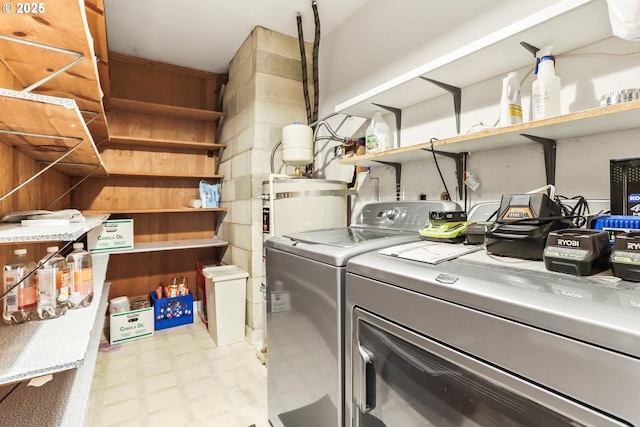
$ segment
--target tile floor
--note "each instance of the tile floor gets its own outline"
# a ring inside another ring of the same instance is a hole
[[[208,427],[247,427],[253,425],[257,427],[268,427],[267,414],[267,391],[266,368],[257,357],[253,345],[243,342],[217,348],[197,315],[194,323],[158,331],[152,337],[112,346],[104,341],[98,354],[91,392],[86,427]]]

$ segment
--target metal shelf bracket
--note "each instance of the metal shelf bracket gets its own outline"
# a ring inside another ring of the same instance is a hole
[[[426,81],[430,82],[443,89],[451,93],[453,97],[454,103],[454,109],[456,122],[456,126],[457,134],[460,134],[460,130],[461,98],[461,89],[457,87],[434,80],[426,77],[420,76],[420,78]]]
[[[464,173],[464,164],[466,160],[467,152],[455,153],[446,152],[424,148],[423,150],[435,153],[437,155],[445,156],[454,160],[456,165],[456,170],[458,189],[458,195],[461,200],[463,197]]]
[[[555,185],[556,156],[556,147],[557,145],[556,141],[551,139],[524,134],[520,135],[529,139],[534,142],[541,144],[543,147],[544,153],[545,169],[547,184],[551,185]]]
[[[372,103],[374,105],[381,108],[386,110],[394,114],[395,118],[395,123],[396,127],[395,131],[397,144],[396,147],[397,148],[401,147],[401,132],[402,114],[402,110],[397,108],[383,105],[382,104]]]
[[[376,162],[384,165],[392,167],[395,169],[396,193],[396,200],[398,201],[400,200],[401,180],[402,165],[399,163],[380,161],[376,160]]]

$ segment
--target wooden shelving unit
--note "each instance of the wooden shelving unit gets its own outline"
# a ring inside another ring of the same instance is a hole
[[[179,250],[205,248],[214,248],[212,247],[226,248],[229,243],[223,240],[216,238],[210,239],[192,239],[148,242],[144,242],[136,243],[134,248],[120,251],[115,251],[111,252],[112,255],[142,253],[164,251]]]
[[[113,209],[108,212],[106,211],[90,210],[92,211],[84,211],[85,213],[96,214],[104,213],[115,214],[141,214],[164,213],[192,213],[215,212],[227,212],[227,208],[198,208],[183,207],[179,208],[162,208],[152,209],[154,208],[146,209]]]
[[[20,92],[6,89],[0,89],[0,137],[3,142],[13,146],[33,159],[45,163],[55,162],[64,156],[63,161],[54,167],[69,175],[75,175],[87,169],[94,170],[96,176],[107,175],[96,147],[74,100]]]
[[[115,135],[111,134],[109,141],[109,145],[121,145],[129,148],[136,147],[168,148],[202,150],[218,150],[227,147],[223,144],[218,144],[206,142],[175,140],[154,139],[150,138],[137,137],[122,135],[124,136]]]
[[[80,110],[92,112],[93,120],[87,125],[95,138],[109,137],[107,127],[94,46],[87,21],[84,2],[76,0],[51,4],[43,3],[44,9],[36,15],[12,13],[10,19],[4,19],[0,33],[0,55],[3,63],[24,88],[28,88],[66,66],[79,59],[72,67],[34,88],[31,92],[53,96],[74,99]],[[99,12],[103,1],[93,0],[88,5]]]
[[[550,139],[564,139],[636,128],[640,127],[640,101],[635,101],[568,114],[548,119],[524,123],[517,125],[493,129],[468,135],[462,135],[440,140],[434,141],[433,148],[439,151],[454,153],[483,151],[509,147],[533,142],[523,134]],[[432,156],[431,152],[427,151],[433,145],[429,142],[423,143],[373,154],[352,157],[340,160],[341,164],[361,166],[376,166],[382,162],[401,163],[426,159]]]
[[[190,277],[189,283],[195,287],[195,266],[198,260],[218,259],[229,244],[217,238],[216,232],[227,212],[225,208],[203,209],[187,208],[188,200],[197,198],[200,179],[214,185],[224,178],[218,172],[219,156],[225,145],[216,142],[218,122],[225,114],[216,109],[222,85],[226,80],[226,76],[110,53],[111,100],[107,116],[110,140],[99,146],[108,178],[87,178],[72,195],[73,201],[86,212],[111,214],[134,219],[134,250],[114,253],[109,272],[113,295],[136,295],[146,293],[175,275]],[[185,251],[175,256],[175,250]]]
[[[164,104],[154,103],[121,98],[111,98],[111,104],[112,108],[123,111],[161,116],[174,117],[196,120],[210,121],[214,121],[227,114],[221,112],[215,111],[183,107]]]

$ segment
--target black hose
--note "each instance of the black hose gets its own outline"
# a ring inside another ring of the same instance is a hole
[[[305,102],[307,114],[307,124],[310,124],[312,121],[311,112],[311,108],[308,91],[307,70],[306,57],[304,37],[303,35],[302,20],[300,13],[298,11],[297,18],[298,38],[300,50],[301,58],[302,79],[303,91]]]
[[[313,66],[314,104],[311,123],[317,121],[319,106],[319,83],[318,60],[319,49],[321,32],[319,15],[316,1],[312,0],[312,7],[314,15],[315,31],[313,50]]]

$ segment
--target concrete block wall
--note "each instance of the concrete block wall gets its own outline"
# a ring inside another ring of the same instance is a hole
[[[256,27],[237,52],[229,66],[229,82],[225,90],[223,105],[227,115],[222,131],[222,143],[227,145],[222,157],[220,172],[225,175],[221,196],[221,206],[228,208],[228,213],[219,229],[219,237],[231,243],[222,262],[236,265],[250,274],[247,283],[246,339],[255,345],[257,350],[263,349],[265,310],[261,289],[263,269],[262,200],[262,182],[269,178],[271,152],[280,140],[282,127],[295,121],[306,122],[306,109],[303,96],[299,47],[297,39],[260,27]],[[275,159],[276,173],[286,173],[280,163],[281,155],[278,149]],[[311,64],[312,45],[306,44],[307,63]]]

